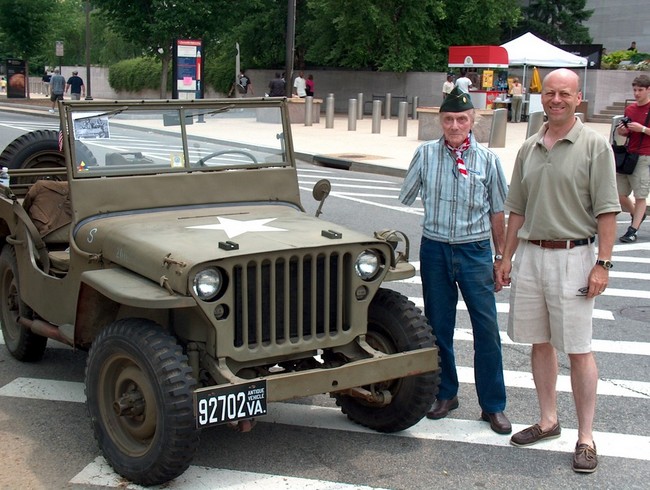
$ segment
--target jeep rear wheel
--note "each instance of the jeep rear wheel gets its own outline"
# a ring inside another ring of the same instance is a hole
[[[1,306],[0,317],[2,324],[2,331],[7,349],[15,359],[26,362],[33,362],[40,361],[43,357],[48,339],[32,332],[18,323],[18,317],[32,318],[32,310],[21,300],[19,287],[17,263],[13,246],[6,244],[0,254],[0,297],[2,302]]]
[[[386,391],[390,392],[391,400],[387,405],[373,403],[347,395],[335,394],[336,402],[349,419],[357,423],[381,432],[395,432],[409,428],[422,419],[435,399],[439,382],[438,372],[430,372],[419,375],[411,376],[364,387],[368,390],[377,392]],[[435,346],[435,339],[430,326],[425,318],[411,301],[397,292],[381,288],[372,300],[368,314],[368,332],[365,339],[370,346],[377,350],[387,353],[396,353]]]
[[[196,428],[193,413],[193,391],[196,384],[186,357],[173,337],[163,332],[160,326],[151,321],[143,319],[124,319],[112,323],[97,336],[90,349],[86,369],[86,389],[87,405],[95,436],[104,455],[116,472],[136,483],[143,485],[162,484],[182,474],[188,467],[195,454],[199,441],[199,432]]]

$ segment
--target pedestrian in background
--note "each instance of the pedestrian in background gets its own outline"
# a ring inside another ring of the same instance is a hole
[[[315,86],[313,76],[311,73],[307,78],[305,82],[306,86],[305,89],[306,92],[306,96],[314,96],[314,90]]]
[[[82,78],[78,76],[78,71],[73,71],[72,76],[68,78],[65,89],[66,95],[70,90],[71,100],[80,100],[82,96],[85,96],[85,87]]]
[[[624,243],[631,243],[637,241],[637,233],[646,216],[647,197],[650,192],[650,130],[647,126],[650,109],[650,78],[646,75],[640,75],[634,79],[632,83],[633,93],[636,103],[628,105],[625,109],[624,114],[631,122],[619,125],[617,131],[621,135],[629,138],[628,147],[629,151],[640,155],[636,167],[631,175],[617,174],[616,177],[620,203],[623,210],[631,214],[631,222],[626,233],[618,239]],[[634,197],[634,203],[629,196],[633,191]]]
[[[50,99],[52,103],[52,108],[48,110],[51,114],[55,112],[56,104],[58,100],[63,100],[64,96],[64,92],[66,84],[66,80],[60,73],[59,69],[56,68],[50,80]]]
[[[514,76],[512,83],[510,91],[511,101],[511,121],[517,123],[521,122],[524,89],[518,78]]]
[[[459,386],[453,343],[459,289],[467,306],[472,326],[475,352],[474,363],[475,386],[483,420],[489,422],[492,430],[500,434],[508,434],[513,429],[505,414],[506,397],[495,295],[500,288],[495,285],[490,236],[494,243],[496,261],[500,260],[505,237],[504,203],[507,190],[507,183],[498,157],[475,140],[472,129],[476,115],[469,95],[455,87],[440,107],[440,119],[443,135],[440,139],[422,144],[415,152],[401,189],[400,202],[410,206],[420,194],[425,213],[420,251],[421,274],[425,313],[433,329],[440,355],[441,381],[437,398],[426,416],[431,419],[442,419],[459,406],[458,393]]]
[[[472,85],[472,81],[467,75],[467,69],[461,69],[460,76],[455,82],[455,86],[464,92],[469,93],[470,88]]]
[[[275,72],[275,76],[269,83],[268,88],[269,90],[268,95],[271,97],[281,97],[286,96],[286,83],[284,79],[279,72]]]
[[[43,86],[44,90],[44,94],[49,97],[50,93],[50,86],[51,74],[46,70],[42,78]]]
[[[446,80],[443,84],[442,88],[442,92],[443,102],[449,94],[450,94],[454,87],[453,76],[452,74],[447,74]]]
[[[509,285],[512,272],[508,334],[514,342],[532,344],[531,365],[539,403],[540,417],[537,423],[513,435],[510,443],[516,446],[527,446],[562,435],[557,404],[558,350],[569,355],[571,383],[578,421],[578,440],[575,447],[572,466],[575,472],[594,472],[598,462],[592,430],[595,413],[598,373],[591,347],[594,300],[607,287],[616,227],[616,215],[620,210],[616,188],[613,154],[607,140],[576,117],[575,112],[582,99],[578,77],[572,70],[560,69],[547,74],[542,83],[542,104],[548,119],[539,132],[526,140],[517,155],[506,202],[509,216],[503,259],[497,266],[497,283],[501,286]],[[595,256],[594,242],[596,232],[598,236],[598,261]],[[511,264],[516,249],[516,262]]]
[[[293,92],[297,97],[304,98],[306,95],[306,81],[304,78],[304,74],[301,70],[296,78],[295,78],[293,86],[294,92]]]

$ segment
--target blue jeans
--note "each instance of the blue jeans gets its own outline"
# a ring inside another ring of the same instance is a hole
[[[457,395],[459,385],[453,347],[453,341],[459,288],[468,309],[474,337],[474,375],[479,404],[483,411],[490,413],[501,412],[505,409],[506,397],[503,375],[502,356],[494,292],[492,253],[489,240],[460,244],[449,244],[428,239],[423,236],[420,250],[421,272],[425,312],[436,336],[441,362],[441,382],[437,399],[448,400]]]

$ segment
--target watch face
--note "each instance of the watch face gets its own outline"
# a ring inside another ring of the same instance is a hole
[[[599,260],[598,259],[597,264],[602,266],[607,269],[611,269],[613,267],[613,263],[609,260]]]

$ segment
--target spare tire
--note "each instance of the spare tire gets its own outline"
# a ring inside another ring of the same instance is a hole
[[[40,168],[65,167],[65,156],[59,149],[58,136],[60,132],[53,130],[39,130],[23,134],[8,145],[0,155],[0,167],[6,167],[10,169],[29,168]],[[78,162],[84,161],[86,165],[97,165],[96,158],[84,143],[76,142],[76,155]]]

